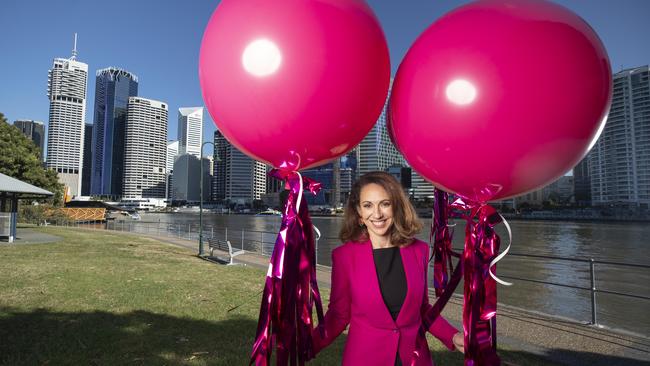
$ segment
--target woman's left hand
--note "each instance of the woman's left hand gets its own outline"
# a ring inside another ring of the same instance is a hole
[[[464,353],[464,335],[462,332],[458,332],[453,336],[452,341],[456,349],[457,350]]]

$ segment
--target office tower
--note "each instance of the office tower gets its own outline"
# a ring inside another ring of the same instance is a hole
[[[418,200],[422,200],[433,199],[434,195],[434,185],[425,179],[418,173],[414,169],[411,172],[411,195],[414,199]]]
[[[211,177],[212,176],[214,168],[214,156],[209,155],[205,155],[204,157],[203,155],[203,159],[207,159],[209,165],[208,166],[208,173]]]
[[[172,200],[196,203],[200,201],[200,164],[203,164],[203,201],[208,201],[210,197],[210,181],[209,160],[205,158],[200,160],[195,156],[191,154],[181,154],[174,161],[173,173]]]
[[[345,169],[349,168],[352,174],[351,177],[353,184],[359,177],[359,171],[358,167],[359,157],[359,152],[360,148],[359,145],[353,149],[349,152],[340,158],[341,164],[341,169]]]
[[[92,148],[93,130],[94,124],[85,123],[84,141],[84,145],[82,177],[81,194],[83,196],[89,196],[91,193],[92,159]]]
[[[575,185],[573,176],[562,176],[553,182],[543,187],[516,197],[513,199],[515,207],[519,206],[525,203],[536,206],[551,205],[566,205],[573,203],[575,195],[574,186]],[[507,200],[499,201],[504,205],[508,204]]]
[[[390,90],[381,114],[375,125],[358,147],[359,151],[358,169],[360,175],[373,171],[385,171],[388,167],[395,166],[407,166],[406,162],[402,155],[395,147],[390,139],[386,124],[388,105],[390,98]]]
[[[574,182],[575,201],[578,206],[591,206],[591,178],[589,172],[589,155],[587,155],[582,161],[575,166],[573,170]]]
[[[129,97],[127,107],[127,116],[125,134],[124,174],[123,185],[123,198],[164,198],[166,187],[166,160],[167,138],[168,110],[166,103],[139,97]]]
[[[138,95],[138,78],[133,74],[120,68],[110,67],[96,71],[96,82],[94,108],[93,163],[93,168],[91,181],[92,193],[96,195],[104,195],[118,197],[122,195],[122,188],[124,169],[124,155],[125,127],[127,115],[127,105],[129,97]]]
[[[395,177],[398,182],[402,185],[403,189],[407,192],[412,188],[411,185],[411,168],[407,167],[398,166],[394,166],[386,169],[386,173],[387,172]]]
[[[70,189],[70,193],[75,196],[80,194],[83,158],[84,124],[84,119],[86,107],[86,98],[88,65],[76,60],[77,52],[76,48],[77,38],[75,33],[75,40],[72,55],[69,59],[55,58],[52,67],[48,73],[49,118],[46,167],[56,171],[60,182]]]
[[[44,156],[45,138],[45,128],[43,122],[32,120],[15,120],[14,124],[24,135],[33,141],[35,145],[39,148],[39,158],[42,160]]]
[[[179,141],[168,141],[167,147],[166,160],[166,198],[171,200],[173,193],[172,194],[173,185],[173,176],[174,160],[178,157],[179,147]]]
[[[173,171],[174,161],[176,159],[179,154],[179,141],[168,141],[167,145],[166,162],[166,168],[168,173],[171,173]]]
[[[561,205],[567,205],[573,202],[575,198],[575,192],[574,188],[575,182],[574,176],[568,176],[566,175],[559,178],[555,181],[551,183],[543,188],[544,195],[544,199],[552,204]]]
[[[613,98],[606,125],[600,137],[589,154],[589,174],[591,178],[591,197],[593,205],[611,205],[648,207],[650,203],[650,65],[624,70],[615,74],[613,78]]]
[[[201,159],[201,146],[203,139],[203,107],[193,107],[191,108],[179,108],[178,113],[178,128],[179,154],[189,153]]]
[[[242,205],[247,204],[252,204],[253,200],[258,200],[266,190],[266,165],[247,156],[227,141],[220,131],[215,131],[214,140],[215,147],[214,152],[214,182],[215,180],[213,200],[225,200],[229,202]]]
[[[308,204],[313,205],[326,205],[334,207],[338,207],[344,204],[349,196],[353,182],[353,171],[349,164],[349,160],[346,160],[346,156],[342,157],[324,165],[302,171],[303,177],[308,177],[322,184],[321,189],[318,194],[314,196],[310,193],[305,194]]]

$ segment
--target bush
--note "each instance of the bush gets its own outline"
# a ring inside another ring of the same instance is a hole
[[[27,223],[39,225],[42,225],[46,223],[52,223],[56,222],[62,224],[66,224],[72,221],[69,216],[65,215],[61,209],[57,208],[50,204],[33,205],[31,204],[20,204],[18,212],[18,222],[23,223]]]

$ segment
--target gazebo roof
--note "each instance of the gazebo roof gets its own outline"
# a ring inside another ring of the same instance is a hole
[[[53,193],[22,181],[0,173],[0,193],[15,193],[24,195],[52,196]]]

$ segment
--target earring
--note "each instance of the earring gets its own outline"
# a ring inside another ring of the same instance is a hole
[[[362,222],[360,222],[359,225],[359,227],[363,227],[361,228],[365,227],[365,224]]]

